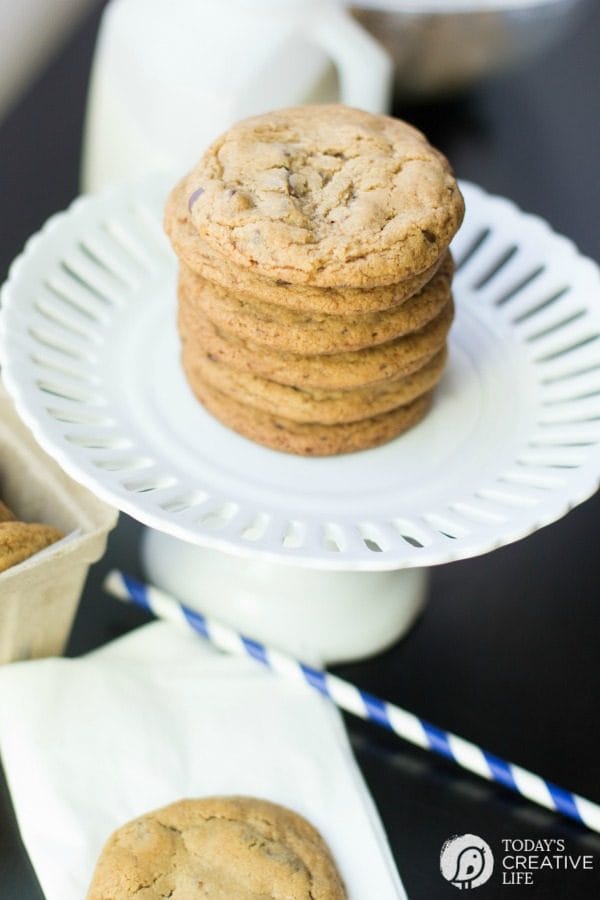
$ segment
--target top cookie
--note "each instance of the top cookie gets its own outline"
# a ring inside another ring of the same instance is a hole
[[[325,288],[309,284],[292,284],[282,279],[274,279],[260,274],[252,268],[233,264],[226,254],[208,246],[199,236],[191,221],[189,202],[190,193],[187,176],[177,184],[166,200],[164,226],[176,255],[191,270],[207,280],[226,289],[233,294],[248,294],[259,300],[302,312],[311,311],[335,315],[359,314],[385,310],[401,304],[420,290],[431,280],[448,254],[445,249],[433,265],[422,272],[411,275],[398,282],[365,289],[340,285]]]
[[[348,286],[366,289],[395,283],[435,265],[462,221],[464,204],[447,160],[416,129],[399,120],[338,105],[318,105],[286,109],[241,121],[214,142],[185,180],[192,221],[200,239],[215,252],[225,254],[236,265],[248,268],[267,278],[322,287]]]

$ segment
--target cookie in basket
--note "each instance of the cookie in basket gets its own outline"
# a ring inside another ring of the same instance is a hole
[[[25,560],[64,537],[63,532],[49,525],[14,521],[0,522],[0,573]]]

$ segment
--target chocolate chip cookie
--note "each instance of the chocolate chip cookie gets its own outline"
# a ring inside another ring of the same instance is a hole
[[[365,289],[393,284],[431,268],[441,256],[461,223],[465,206],[446,158],[431,146],[421,132],[402,121],[338,105],[319,105],[284,109],[245,120],[232,127],[209,147],[187,178],[185,185],[192,226],[207,249],[225,255],[232,263],[270,279],[322,287],[342,286]]]
[[[194,392],[208,411],[230,428],[255,442],[280,451],[306,456],[327,456],[360,451],[378,446],[401,434],[419,422],[430,408],[432,397],[431,392],[424,394],[405,406],[401,406],[383,414],[347,423],[330,425],[298,422],[284,416],[275,416],[228,396],[199,379],[194,384]]]
[[[445,257],[444,253],[425,271],[410,275],[395,283],[372,288],[368,290],[341,285],[324,288],[305,284],[292,284],[282,279],[272,279],[252,269],[236,265],[218,248],[209,247],[201,238],[192,224],[188,198],[187,179],[183,179],[173,190],[167,200],[165,211],[165,228],[175,252],[184,265],[210,282],[239,294],[249,294],[260,300],[300,311],[321,312],[334,315],[375,312],[388,309],[403,302],[419,290],[432,278]]]
[[[334,353],[379,345],[422,328],[439,314],[451,297],[452,260],[448,254],[439,271],[420,291],[402,303],[384,311],[358,314],[335,315],[307,311],[302,312],[259,300],[248,294],[239,294],[203,279],[186,266],[181,267],[178,292],[184,303],[195,305],[214,325],[243,340],[298,354]]]
[[[411,374],[423,366],[444,347],[454,314],[453,304],[450,299],[438,315],[421,330],[380,345],[359,350],[332,354],[296,354],[275,349],[239,338],[214,325],[202,314],[184,302],[180,303],[178,321],[184,355],[205,354],[243,372],[248,372],[279,383],[301,388],[314,388],[326,390],[342,390],[362,387]]]
[[[183,365],[190,387],[195,391],[198,383],[202,394],[202,384],[216,389],[227,396],[276,417],[282,417],[298,422],[334,425],[371,418],[409,403],[435,387],[443,372],[447,354],[445,347],[422,367],[412,374],[380,383],[348,390],[326,391],[318,389],[305,389],[284,385],[234,369],[228,365],[197,354],[183,354]]]
[[[298,814],[268,801],[246,797],[214,797],[210,798],[183,800],[144,815],[122,826],[110,837],[101,854],[86,900],[126,900],[130,898],[188,900],[207,897],[216,900],[341,900],[346,897],[344,886],[327,847],[317,830]]]
[[[0,522],[0,573],[23,561],[65,536],[61,531],[49,525],[14,521]]]

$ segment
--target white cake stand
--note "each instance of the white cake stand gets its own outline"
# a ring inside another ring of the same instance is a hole
[[[175,322],[176,263],[161,229],[161,210],[169,182],[156,178],[78,201],[66,212],[53,217],[14,264],[3,293],[0,341],[4,379],[21,415],[42,445],[73,476],[103,498],[150,527],[144,549],[148,577],[252,635],[321,661],[357,658],[390,644],[406,629],[422,605],[426,567],[480,554],[518,539],[561,516],[596,491],[600,469],[600,282],[597,267],[545,224],[505,201],[464,183],[467,218],[452,248],[459,266],[454,287],[458,315],[450,336],[450,362],[429,417],[412,431],[380,448],[335,458],[307,459],[270,451],[239,436],[212,419],[194,399],[180,370]]]

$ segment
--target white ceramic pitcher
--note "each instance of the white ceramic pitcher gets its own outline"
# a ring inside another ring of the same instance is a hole
[[[392,72],[390,60],[373,38],[357,24],[341,6],[329,0],[112,0],[104,13],[96,51],[89,94],[82,177],[84,190],[95,190],[106,184],[164,168],[182,172],[191,167],[208,143],[237,119],[286,105],[337,100],[378,113],[387,110]]]

